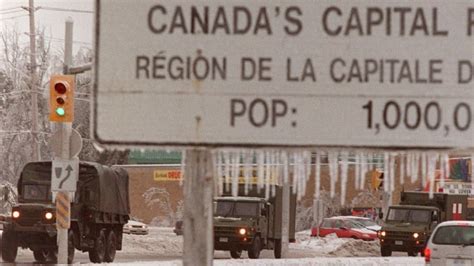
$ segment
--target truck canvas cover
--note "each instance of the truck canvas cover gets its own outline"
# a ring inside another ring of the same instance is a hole
[[[128,193],[128,173],[123,169],[119,167],[109,167],[96,163],[80,161],[79,166],[79,178],[77,186],[76,196],[84,196],[85,188],[90,191],[89,200],[87,200],[87,205],[94,208],[99,211],[103,212],[127,215],[130,213],[130,207]],[[19,195],[21,193],[22,184],[26,183],[31,184],[46,183],[50,184],[52,164],[50,160],[43,162],[34,162],[26,164],[20,176],[18,183]]]

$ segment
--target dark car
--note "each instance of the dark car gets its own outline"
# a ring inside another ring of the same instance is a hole
[[[184,221],[180,220],[175,223],[174,233],[176,233],[176,235],[183,235],[183,222]]]

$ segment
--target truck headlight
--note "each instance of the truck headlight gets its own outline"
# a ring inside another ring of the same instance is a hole
[[[240,236],[241,235],[245,235],[247,231],[245,228],[241,228],[239,231]]]
[[[386,232],[384,231],[380,231],[379,234],[380,237],[385,237],[386,236]]]
[[[12,217],[15,218],[19,218],[20,216],[20,212],[16,210],[12,212]]]
[[[413,232],[413,238],[417,239],[419,236],[419,234],[415,232],[414,234]]]
[[[51,220],[53,218],[53,214],[51,212],[47,212],[45,213],[45,217],[47,220]]]

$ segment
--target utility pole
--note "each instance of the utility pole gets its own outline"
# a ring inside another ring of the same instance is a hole
[[[35,18],[35,13],[34,0],[29,0],[29,5],[28,9],[29,13],[30,43],[30,66],[31,78],[30,82],[31,94],[31,102],[32,106],[31,113],[31,119],[32,123],[31,127],[32,137],[32,161],[39,161],[40,157],[39,144],[37,140],[38,128],[38,114],[37,91],[37,78],[36,67],[37,69],[36,60],[36,41]]]

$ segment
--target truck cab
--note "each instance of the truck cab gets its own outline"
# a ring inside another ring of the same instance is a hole
[[[242,250],[248,250],[250,258],[258,258],[262,244],[262,239],[266,239],[271,228],[268,227],[271,217],[267,212],[273,212],[273,206],[263,199],[255,197],[221,197],[215,199],[214,225],[215,245],[215,250],[229,250],[232,257],[240,257]]]
[[[391,256],[392,251],[397,251],[406,252],[410,256],[415,256],[419,253],[422,255],[427,242],[431,234],[439,223],[450,220],[466,220],[467,195],[462,195],[442,193],[433,193],[431,198],[429,193],[416,191],[410,192],[402,191],[401,194],[401,200],[399,205],[390,206],[387,212],[384,225],[378,233],[381,249],[381,256]]]
[[[75,249],[89,253],[90,261],[96,263],[114,261],[116,250],[122,250],[122,240],[123,226],[129,219],[128,173],[120,167],[109,167],[90,162],[80,162],[76,193],[71,203],[70,216],[70,228],[68,232],[68,263],[72,263]],[[40,263],[50,262],[54,263],[57,259],[56,205],[52,202],[51,181],[52,164],[50,160],[42,162],[31,162],[25,165],[18,181],[18,203],[12,207],[11,216],[7,218],[4,226],[1,249],[3,262],[15,262],[18,248],[29,249],[33,252],[35,260]]]
[[[237,196],[225,195],[215,198],[214,203],[214,249],[230,251],[231,258],[240,258],[243,250],[247,251],[249,258],[254,259],[259,258],[261,249],[266,249],[273,250],[275,258],[281,258],[282,238],[282,188],[276,185],[275,194],[271,197],[265,199],[265,192],[254,187],[250,188],[246,196]],[[290,196],[289,211],[289,241],[294,241],[295,237],[295,221],[296,197],[294,194]],[[244,195],[244,187],[239,185],[239,195]]]
[[[398,251],[407,252],[409,256],[415,256],[417,253],[422,252],[431,233],[439,222],[439,209],[435,207],[411,205],[399,205],[397,206],[390,206],[388,210],[384,225],[378,234],[380,239],[381,249],[382,256],[390,256],[393,251]]]

